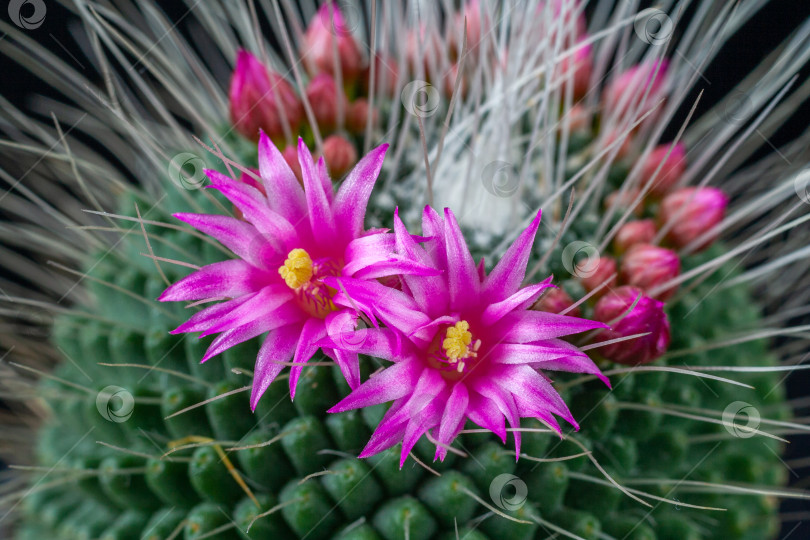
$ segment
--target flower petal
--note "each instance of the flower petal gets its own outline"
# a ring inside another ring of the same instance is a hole
[[[245,219],[252,224],[269,239],[278,242],[277,249],[285,252],[298,237],[297,231],[284,217],[270,209],[267,199],[259,190],[241,182],[236,182],[217,171],[211,170],[205,170],[212,182],[211,187],[218,190],[241,211]]]
[[[359,161],[343,182],[335,198],[333,205],[334,214],[340,237],[347,239],[355,238],[363,231],[366,208],[371,193],[380,172],[388,146],[386,143],[372,150]]]
[[[459,381],[454,385],[449,398],[447,400],[441,419],[437,440],[438,442],[434,459],[439,459],[443,461],[447,453],[447,449],[444,445],[450,445],[453,440],[461,429],[464,423],[469,403],[469,394],[467,389],[463,382]]]
[[[483,293],[484,298],[490,303],[499,301],[517,292],[525,276],[527,265],[541,217],[541,212],[538,212],[536,217],[531,223],[512,244],[484,282]]]
[[[420,362],[415,359],[408,359],[388,367],[381,372],[373,376],[328,411],[334,413],[375,405],[398,399],[412,392],[423,369]]]
[[[290,324],[271,331],[260,348],[256,361],[250,401],[251,410],[255,411],[259,400],[276,377],[281,372],[293,355],[300,336],[302,324]]]
[[[205,234],[213,237],[234,253],[238,257],[246,260],[256,266],[261,266],[261,258],[255,257],[256,251],[251,240],[259,234],[255,227],[244,221],[227,216],[219,215],[184,213],[179,213],[172,215],[177,219],[186,223]]]
[[[260,130],[260,138],[258,148],[258,162],[260,174],[266,190],[269,196],[267,197],[270,208],[286,218],[289,222],[294,223],[308,212],[304,191],[294,174],[278,149],[264,132]]]
[[[551,287],[551,276],[544,281],[544,282],[528,286],[521,289],[506,299],[499,302],[488,305],[484,310],[481,316],[481,320],[483,324],[488,325],[494,324],[513,311],[523,310],[532,304],[537,299],[544,289]]]
[[[477,269],[454,215],[449,209],[445,209],[445,240],[448,272],[447,279],[449,287],[450,303],[457,309],[462,309],[476,300],[480,287]]]
[[[272,275],[265,271],[259,269],[242,260],[228,260],[208,265],[176,282],[165,290],[159,298],[159,301],[182,301],[226,297],[235,297],[254,292],[272,283]]]
[[[519,313],[511,313],[503,317],[497,324],[498,328],[495,332],[499,334],[504,342],[515,343],[527,343],[574,334],[599,328],[607,328],[606,324],[596,321],[540,311],[529,310]]]
[[[317,237],[320,245],[328,246],[335,239],[335,221],[324,186],[316,169],[311,153],[300,137],[298,147],[298,156],[301,167],[309,215],[310,226],[313,236]]]
[[[319,348],[317,342],[326,336],[326,327],[323,319],[315,318],[308,318],[303,326],[293,360],[295,365],[291,367],[289,376],[290,394],[291,398],[294,399],[298,380],[306,362],[316,353]]]
[[[476,424],[491,431],[496,435],[505,443],[506,437],[505,419],[503,414],[492,401],[476,392],[469,393],[469,403],[467,413],[468,418]]]

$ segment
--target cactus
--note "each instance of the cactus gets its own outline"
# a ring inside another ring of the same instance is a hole
[[[573,1],[506,4],[473,0],[456,10],[448,2],[415,22],[388,3],[368,3],[372,55],[359,45],[360,20],[349,4],[325,3],[305,22],[286,9],[270,16],[293,76],[268,65],[255,6],[203,3],[195,16],[225,56],[236,56],[226,100],[214,96],[215,70],[170,29],[146,49],[147,33],[163,26],[151,8],[146,19],[112,16],[121,31],[98,21],[116,13],[77,4],[104,74],[116,73],[101,92],[99,154],[62,143],[54,158],[58,183],[78,196],[64,205],[52,184],[23,186],[25,198],[10,197],[13,216],[39,212],[1,230],[21,251],[0,266],[37,281],[32,300],[0,293],[20,311],[0,310],[2,320],[47,330],[47,337],[0,336],[1,348],[35,361],[13,364],[16,398],[36,414],[28,466],[0,494],[0,507],[13,506],[15,538],[68,540],[249,539],[546,539],[773,539],[779,530],[778,499],[808,497],[788,487],[781,434],[808,429],[792,417],[783,382],[786,368],[769,340],[790,324],[763,308],[784,301],[788,314],[806,310],[807,277],[801,271],[807,216],[785,218],[779,205],[808,179],[765,158],[751,173],[740,165],[760,144],[735,116],[710,145],[706,117],[668,141],[662,133],[689,94],[692,65],[709,62],[716,47],[691,51],[690,42],[705,29],[702,19],[687,28],[682,62],[661,58],[672,28],[653,32],[643,23],[673,21],[646,9],[624,30],[631,7],[599,1],[589,33],[583,5]],[[789,97],[761,129],[772,131],[800,100],[783,76],[746,80],[754,110]],[[120,50],[137,53],[153,78],[118,92],[118,71],[97,48],[126,64]],[[767,61],[795,73],[810,50],[810,22]],[[515,366],[506,398],[458,383],[476,369],[493,379]],[[735,21],[717,30],[720,45],[754,12],[749,5],[731,13],[706,0],[697,12]],[[44,284],[37,262],[46,258],[81,276],[79,283]],[[40,149],[13,127],[7,131],[23,142],[0,147],[35,149],[44,160],[54,149],[48,130],[39,130]],[[414,299],[421,279],[436,279],[421,291],[450,298],[438,316]],[[380,376],[400,392],[388,401],[355,398]],[[257,313],[264,327],[242,342],[227,335]],[[431,322],[404,329],[385,319],[382,308]],[[483,347],[467,317],[474,310],[497,342]],[[361,350],[353,338],[371,335],[396,341]],[[500,344],[536,347],[508,354],[482,362]],[[193,281],[222,260],[239,270]],[[422,353],[419,373],[391,370]],[[790,278],[765,288],[757,282],[775,270]],[[778,155],[799,159],[806,134]],[[440,395],[414,390],[430,377],[440,382]],[[403,395],[430,398],[407,415]],[[68,97],[81,75],[58,79]],[[90,217],[70,214],[80,203],[99,210]],[[767,243],[767,255],[750,262],[746,253]],[[359,293],[383,290],[397,299],[365,298]],[[34,321],[35,308],[49,309],[54,318]],[[12,28],[8,42],[29,42]],[[307,242],[331,252],[311,255]],[[23,116],[11,113],[4,132]],[[500,313],[489,325],[480,313]],[[238,284],[219,296],[218,285]],[[240,32],[223,32],[223,20]],[[541,40],[537,53],[524,47]]]

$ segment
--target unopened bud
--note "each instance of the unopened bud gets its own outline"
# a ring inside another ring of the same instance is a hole
[[[619,228],[613,241],[615,249],[619,254],[623,253],[633,246],[639,244],[647,244],[652,242],[656,235],[656,227],[654,221],[650,219],[629,221]]]
[[[676,278],[680,272],[680,262],[678,256],[674,251],[649,244],[639,244],[632,247],[623,258],[621,266],[621,277],[625,283],[642,289],[648,294],[659,300],[664,301],[670,298],[676,290],[678,286],[672,286],[660,291],[661,286]]]
[[[671,147],[669,144],[657,146],[650,154],[644,164],[641,172],[643,185],[652,182],[649,192],[653,197],[663,197],[675,186],[683,175],[686,168],[686,151],[684,143],[679,143]],[[661,169],[655,174],[660,165]]]
[[[285,79],[276,73],[269,70],[252,54],[240,49],[230,85],[229,94],[230,119],[237,131],[247,138],[258,140],[260,128],[272,139],[277,140],[285,136],[284,125],[285,121],[293,134],[296,130],[301,119],[301,104],[295,91]]]
[[[333,179],[339,179],[352,169],[357,162],[358,158],[357,151],[350,141],[339,135],[331,135],[324,140],[323,147],[323,155],[324,159]]]
[[[640,334],[645,335],[610,344],[597,349],[604,357],[616,362],[629,365],[648,364],[665,353],[670,341],[670,325],[663,308],[663,303],[647,296],[640,289],[630,286],[624,286],[611,291],[599,300],[594,309],[594,320],[609,324],[611,328],[600,332],[595,339],[598,343]]]
[[[602,256],[595,261],[585,260],[578,264],[575,274],[579,276],[584,287],[589,292],[599,288],[597,295],[603,294],[616,285],[617,281],[617,266],[615,261],[612,257],[606,256]]]
[[[309,24],[303,39],[303,55],[309,68],[312,73],[327,73],[333,76],[336,72],[335,56],[334,52],[336,47],[342,77],[345,82],[350,82],[356,80],[363,70],[363,58],[360,50],[352,34],[347,21],[336,2],[326,2],[320,8]]]
[[[716,239],[719,232],[713,230],[723,220],[728,202],[728,198],[724,192],[715,188],[696,188],[692,187],[678,190],[668,195],[662,200],[659,210],[659,220],[663,228],[668,226],[667,238],[673,245],[679,248],[683,248],[699,238],[704,237],[699,245],[695,246],[695,251],[700,251],[710,246]]]

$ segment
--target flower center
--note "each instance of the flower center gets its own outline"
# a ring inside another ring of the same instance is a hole
[[[284,265],[279,268],[279,273],[286,283],[291,289],[298,289],[309,282],[313,275],[313,262],[308,253],[303,249],[298,248],[290,251]]]
[[[300,247],[290,251],[284,263],[278,270],[280,275],[288,287],[294,291],[299,306],[311,316],[323,318],[337,308],[331,300],[336,291],[322,283],[323,277],[340,275],[340,265],[330,258],[321,259],[313,261],[308,252]]]
[[[473,334],[469,331],[470,325],[466,320],[462,320],[447,328],[441,343],[441,348],[434,346],[430,357],[436,367],[442,371],[461,374],[466,370],[468,361],[475,358],[481,345],[481,340],[473,340]],[[435,343],[437,346],[442,334],[438,332]]]

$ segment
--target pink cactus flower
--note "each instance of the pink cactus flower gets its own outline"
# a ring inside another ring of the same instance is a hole
[[[394,363],[369,379],[329,411],[339,412],[393,402],[360,456],[367,458],[402,441],[401,466],[420,437],[430,430],[437,443],[435,457],[442,460],[467,419],[493,432],[506,442],[505,418],[511,427],[519,427],[521,417],[538,418],[559,432],[556,414],[577,427],[574,418],[546,375],[547,370],[590,373],[609,383],[587,355],[560,337],[604,327],[602,323],[528,309],[550,285],[550,278],[538,284],[521,287],[539,221],[540,214],[516,240],[489,275],[472,258],[452,211],[446,209],[443,217],[427,206],[423,214],[424,245],[417,244],[395,215],[396,251],[403,257],[435,269],[438,275],[402,276],[402,290],[390,289],[377,282],[340,277],[328,278],[327,284],[341,291],[333,297],[337,305],[353,305],[386,327],[363,329],[364,339],[343,340],[348,353],[368,354]],[[520,454],[520,432],[514,432],[516,454]],[[326,347],[338,347],[334,336],[323,341]]]
[[[297,364],[290,369],[290,391],[292,398],[303,366],[318,350],[317,342],[330,334],[343,333],[355,327],[358,313],[333,302],[335,290],[326,284],[328,277],[350,277],[360,283],[383,276],[412,272],[437,273],[393,254],[394,235],[380,230],[365,231],[363,225],[367,201],[382,165],[387,145],[376,148],[361,160],[335,193],[323,159],[315,163],[308,148],[299,139],[298,156],[303,175],[303,188],[278,150],[262,132],[258,152],[259,171],[267,193],[212,170],[207,172],[213,188],[219,191],[243,212],[244,220],[218,215],[194,214],[175,214],[178,219],[215,238],[234,253],[235,258],[205,266],[169,287],[160,297],[160,301],[195,301],[224,300],[199,311],[172,333],[200,332],[202,336],[218,334],[202,358],[203,362],[246,340],[266,335],[256,360],[251,401],[253,410],[271,382],[292,359]],[[324,352],[336,361],[350,386],[357,387],[360,382],[357,355],[350,352],[325,347]]]

